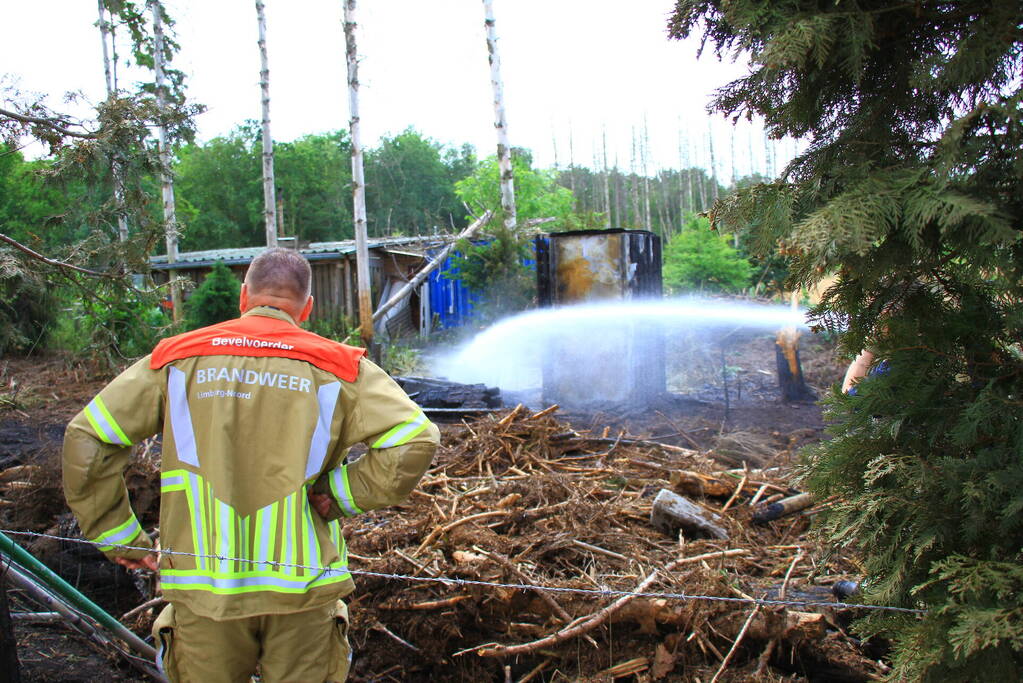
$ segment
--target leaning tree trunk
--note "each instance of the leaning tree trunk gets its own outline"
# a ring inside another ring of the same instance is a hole
[[[262,108],[262,160],[265,226],[267,247],[276,247],[278,234],[277,221],[274,170],[273,143],[270,128],[270,104],[268,59],[266,45],[266,26],[263,0],[256,0],[255,5],[257,13],[259,38],[258,43],[261,63],[260,80]]]
[[[511,153],[508,137],[503,95],[503,87],[501,78],[500,61],[492,0],[483,0],[485,15],[485,22],[495,117],[495,127],[497,135],[497,152],[500,174],[501,204],[504,215],[504,225],[509,230],[515,230],[517,221]]]
[[[125,212],[123,167],[118,157],[118,153],[114,151],[111,161],[111,165],[115,202],[117,210],[118,237],[121,242],[126,241],[128,237],[128,228],[127,217]],[[108,101],[114,97],[116,92],[115,81],[108,48],[108,43],[112,41],[112,36],[105,6],[103,0],[98,0],[98,24],[101,34],[105,82]]]
[[[345,35],[350,117],[349,125],[350,131],[352,155],[353,208],[356,245],[356,258],[358,302],[361,341],[370,349],[373,337],[373,314],[370,287],[363,152],[361,142],[358,92],[359,88],[356,34],[357,25],[355,17],[356,0],[344,0],[344,31]]]
[[[174,265],[177,261],[178,251],[178,242],[175,199],[172,174],[170,164],[170,152],[167,129],[162,122],[158,127],[159,155],[165,231],[173,316],[174,322],[180,322],[182,313],[182,295]],[[164,67],[164,43],[162,9],[160,2],[154,0],[150,5],[153,14],[154,34],[154,63],[157,103],[162,114],[166,112],[167,100]]]

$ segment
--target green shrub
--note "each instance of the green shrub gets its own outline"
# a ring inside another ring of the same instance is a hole
[[[694,292],[739,292],[749,285],[751,274],[751,265],[729,243],[728,238],[711,230],[707,219],[702,217],[692,217],[684,229],[672,238],[665,248],[663,254],[663,283],[671,293]]]
[[[0,280],[0,356],[13,352],[30,352],[44,342],[51,331],[55,320],[56,302],[50,290],[42,283],[24,275],[18,275]]]
[[[128,288],[119,283],[103,283],[89,282],[90,287],[60,289],[57,297],[60,309],[50,343],[52,347],[68,351],[75,360],[97,362],[110,369],[121,367],[126,362],[150,353],[155,345],[170,329],[170,319],[160,310],[156,292],[142,292]]]
[[[235,318],[239,315],[239,299],[241,284],[226,265],[218,261],[199,287],[194,292],[185,304],[185,326],[189,331]]]

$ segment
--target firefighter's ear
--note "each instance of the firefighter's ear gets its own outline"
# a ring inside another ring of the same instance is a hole
[[[305,304],[298,318],[297,322],[301,323],[308,319],[312,309],[314,300],[314,298],[311,294],[307,299]]]
[[[247,284],[243,283],[241,287],[239,301],[239,309],[241,313],[245,313],[248,308],[248,295]]]

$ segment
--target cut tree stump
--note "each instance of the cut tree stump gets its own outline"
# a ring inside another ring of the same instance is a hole
[[[697,531],[713,538],[724,540],[728,538],[728,533],[721,524],[722,518],[714,513],[706,510],[692,502],[688,499],[668,489],[661,489],[655,498],[652,507],[650,520],[652,525],[670,535],[674,535],[677,530]]]

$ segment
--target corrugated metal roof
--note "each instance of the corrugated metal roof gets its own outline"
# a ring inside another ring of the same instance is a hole
[[[175,267],[196,268],[210,266],[221,260],[227,265],[246,265],[266,249],[262,246],[187,252],[179,253]],[[354,253],[356,249],[355,239],[339,241],[310,243],[298,250],[310,261],[328,259],[338,255]],[[370,238],[367,242],[369,249],[421,245],[424,249],[427,245],[447,242],[450,238],[443,236],[414,236],[404,237]],[[166,270],[170,268],[165,255],[150,256],[151,267],[156,270]]]

